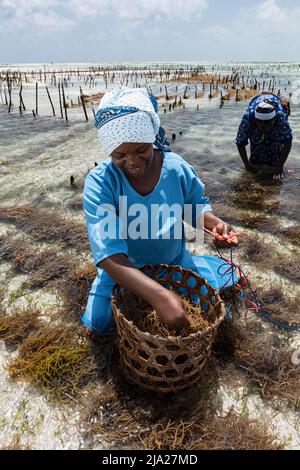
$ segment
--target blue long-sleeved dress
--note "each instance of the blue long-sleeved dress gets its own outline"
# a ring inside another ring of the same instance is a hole
[[[93,283],[82,320],[84,325],[92,332],[107,333],[111,331],[113,324],[111,301],[111,291],[115,281],[98,265],[101,261],[115,254],[125,254],[138,269],[147,264],[161,264],[178,265],[196,272],[207,279],[213,287],[219,289],[228,281],[228,275],[224,273],[228,267],[221,266],[225,263],[214,256],[191,256],[186,247],[185,237],[180,234],[184,207],[190,207],[189,219],[192,225],[196,228],[196,221],[200,215],[212,210],[208,199],[204,193],[204,185],[195,171],[184,159],[172,152],[165,152],[163,156],[163,162],[160,178],[152,192],[145,196],[138,193],[129,182],[124,173],[109,159],[101,163],[89,173],[85,180],[84,193],[84,208],[90,245],[98,274]],[[175,210],[168,213],[163,210],[171,206]],[[226,286],[232,285],[231,279]]]

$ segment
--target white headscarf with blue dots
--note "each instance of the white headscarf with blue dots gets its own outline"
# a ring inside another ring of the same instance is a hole
[[[96,125],[98,132],[100,142],[106,150],[110,153],[124,143],[155,143],[160,127],[160,119],[153,106],[147,90],[142,88],[134,89],[126,87],[120,87],[112,90],[104,95],[100,102],[96,118]]]

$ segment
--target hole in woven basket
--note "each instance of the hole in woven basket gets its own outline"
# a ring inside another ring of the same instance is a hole
[[[176,377],[178,374],[176,370],[172,369],[169,369],[165,371],[165,376],[168,377]]]
[[[136,361],[132,359],[130,361],[132,365],[132,367],[138,370],[142,369],[141,368],[141,365]]]
[[[159,372],[157,371],[158,370],[152,367],[147,367],[147,371],[150,376],[155,376],[155,377],[159,376]]]
[[[157,349],[157,347],[154,343],[150,341],[146,341],[147,345],[151,348],[153,349]]]
[[[195,288],[197,285],[197,279],[193,277],[190,277],[188,280],[188,286],[191,287]]]
[[[167,382],[161,381],[157,381],[159,382],[155,382],[156,387],[161,388],[169,388],[169,384]]]
[[[157,356],[156,358],[156,362],[160,365],[166,365],[169,361],[167,357],[165,356]]]
[[[175,359],[175,363],[178,364],[183,364],[188,360],[188,356],[185,354],[179,356]]]
[[[143,377],[139,378],[139,379],[141,382],[142,383],[145,385],[151,385],[151,382],[147,379]]]
[[[124,341],[124,347],[125,345],[126,349],[132,350],[132,347],[131,346],[127,340]]]
[[[203,349],[202,347],[201,349],[199,345],[199,341],[191,341],[189,345],[190,349],[191,349],[196,353],[197,353],[198,356],[201,351],[201,354]],[[200,349],[200,351],[198,350]]]
[[[192,365],[190,366],[189,366],[185,368],[184,367],[183,373],[185,374],[189,374],[194,368],[194,366]]]
[[[177,387],[186,386],[187,386],[187,383],[183,380],[181,378],[181,380],[173,382],[173,386]]]
[[[181,281],[182,277],[182,274],[179,272],[174,272],[172,275],[172,281],[177,281],[175,282]]]
[[[138,353],[140,357],[147,360],[148,358],[149,360],[150,355],[145,351],[141,350],[138,350]]]
[[[184,288],[180,288],[178,291],[178,293],[179,293],[181,297],[185,297],[185,298],[187,297],[189,293],[188,289]]]
[[[177,351],[181,348],[180,347],[174,344],[169,344],[171,345],[167,345],[165,346],[168,351]]]

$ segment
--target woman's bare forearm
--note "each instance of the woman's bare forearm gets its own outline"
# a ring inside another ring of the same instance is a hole
[[[175,328],[180,328],[189,324],[181,299],[152,279],[147,276],[134,266],[124,254],[116,254],[106,259],[100,263],[101,267],[119,284],[146,301],[154,307],[162,321],[168,326]]]
[[[237,146],[239,153],[240,156],[246,168],[248,168],[247,167],[249,163],[246,147],[241,145],[237,145]]]
[[[168,293],[165,288],[155,281],[147,276],[134,266],[124,254],[117,254],[105,259],[100,265],[116,282],[145,300],[154,306],[159,298],[164,296]]]

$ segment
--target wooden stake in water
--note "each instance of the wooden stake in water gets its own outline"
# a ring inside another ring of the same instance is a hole
[[[85,116],[86,121],[88,121],[88,118],[86,109],[85,104],[84,97],[81,86],[80,89],[80,95],[81,101],[83,108]]]
[[[35,115],[38,115],[38,82],[36,82],[36,102]]]
[[[46,89],[49,100],[52,108],[53,115],[55,118],[55,111],[54,107],[49,91],[47,86],[46,85]]]
[[[22,92],[23,86],[22,88],[22,84],[21,82],[19,94],[20,100],[20,107],[23,109],[20,111],[24,110],[24,111],[26,110],[23,100],[22,96]],[[19,113],[22,114],[22,112]]]
[[[11,91],[11,82],[8,76],[8,73],[6,77],[7,83],[8,92],[9,98],[8,109],[8,113],[10,113],[11,108],[12,104]]]
[[[166,100],[169,100],[168,91],[167,92],[167,87],[165,85],[165,87]]]
[[[68,121],[67,109],[65,97],[64,88],[63,84],[61,84],[62,96],[63,100],[63,104],[65,115],[65,119],[67,123]]]
[[[60,109],[61,115],[62,120],[63,118],[63,112],[62,105],[61,90],[61,86],[60,79],[58,85],[59,97]]]

